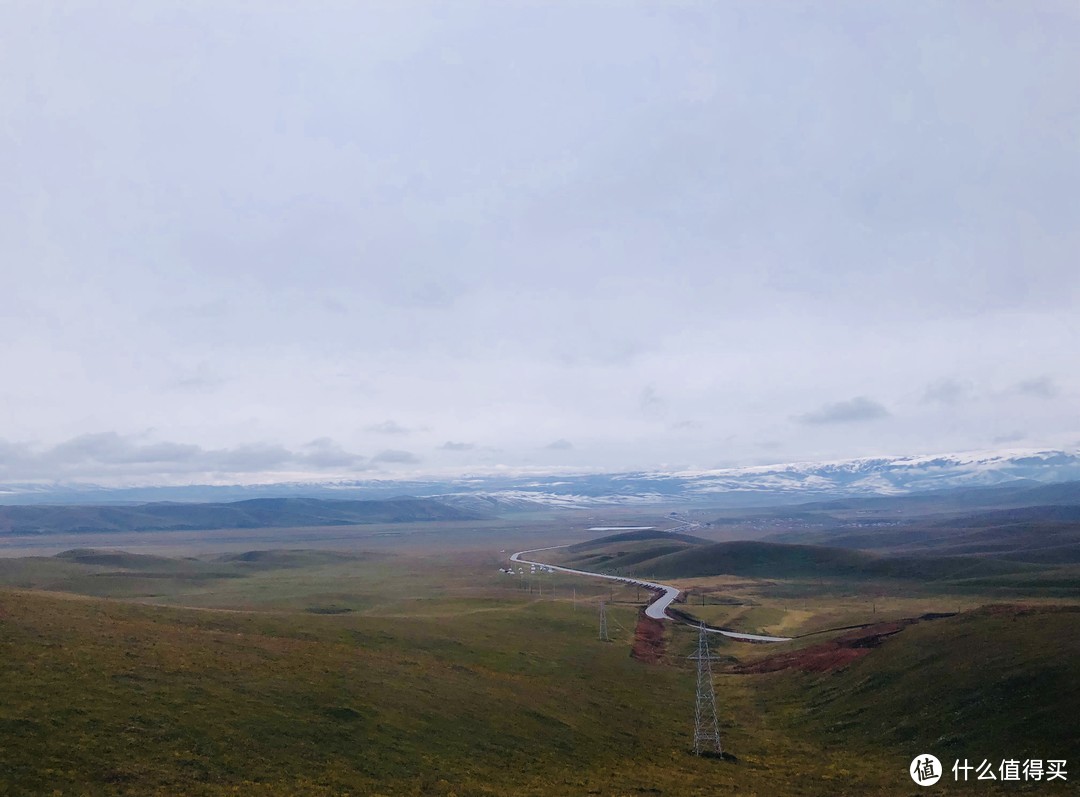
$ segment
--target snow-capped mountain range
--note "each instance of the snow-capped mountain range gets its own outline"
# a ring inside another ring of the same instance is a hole
[[[809,501],[817,498],[898,495],[962,488],[990,487],[1010,483],[1055,483],[1080,480],[1080,454],[1054,450],[1015,450],[1009,451],[898,457],[877,457],[825,462],[812,462],[665,473],[633,473],[595,476],[559,477],[557,485],[534,479],[511,490],[457,492],[440,496],[443,500],[479,508],[478,499],[485,496],[493,505],[520,502],[572,507],[681,501],[740,505],[771,502]]]
[[[694,492],[760,491],[768,490],[836,493],[863,495],[893,495],[953,488],[993,486],[1013,481],[1058,482],[1080,479],[1080,454],[1054,450],[1014,450],[1010,451],[899,457],[880,457],[824,462],[752,467],[675,474],[692,481]]]
[[[106,503],[160,501],[222,501],[275,496],[364,499],[409,496],[437,498],[450,504],[473,510],[504,511],[542,506],[571,508],[680,502],[741,505],[815,500],[819,498],[907,494],[958,488],[989,487],[1013,482],[1018,485],[1080,481],[1080,453],[1055,450],[1010,450],[1002,451],[920,456],[882,457],[690,471],[535,476],[482,476],[443,479],[346,481],[255,485],[105,488],[88,485],[0,485],[0,503]]]

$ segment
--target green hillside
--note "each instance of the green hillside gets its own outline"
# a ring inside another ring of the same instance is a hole
[[[588,551],[598,546],[606,546],[618,543],[653,543],[659,541],[666,543],[677,543],[688,545],[708,544],[708,540],[693,536],[677,533],[672,533],[654,529],[644,529],[619,533],[573,545],[566,549],[571,552]]]
[[[558,573],[508,579],[495,552],[434,556],[278,551],[173,560],[114,552],[76,551],[57,557],[7,561],[32,581],[50,567],[60,589],[97,581],[111,599],[0,588],[0,795],[206,795],[540,797],[569,795],[703,797],[732,793],[752,795],[886,795],[910,793],[906,767],[915,751],[974,756],[1040,754],[1047,759],[1075,751],[1077,716],[1077,610],[982,610],[908,627],[845,668],[815,675],[791,669],[762,675],[728,672],[728,664],[752,664],[777,652],[798,652],[829,638],[821,634],[774,648],[714,639],[722,734],[733,761],[689,755],[694,699],[693,629],[668,623],[656,638],[660,661],[648,664],[630,657],[638,611],[636,589]],[[119,600],[127,583],[157,583],[166,592],[149,605]],[[182,581],[183,568],[255,568],[241,576]],[[611,644],[597,640],[597,605],[605,599]],[[775,603],[707,608],[767,613]],[[1012,793],[989,783],[980,794]],[[817,596],[825,611],[836,597]],[[648,542],[622,539],[616,547]],[[795,612],[813,608],[802,598]]]
[[[563,551],[552,552],[551,560],[558,559],[561,564],[588,571],[625,573],[642,564],[663,555],[686,551],[710,544],[707,540],[687,535],[668,533],[656,530],[641,530],[612,535],[569,546]]]
[[[596,568],[604,572],[660,579],[671,579],[723,575],[763,578],[801,579],[826,578],[862,580],[880,578],[932,581],[995,577],[1013,574],[1040,572],[1036,565],[972,557],[887,557],[856,550],[821,546],[748,541],[713,543],[674,541],[652,537],[627,541],[604,538],[570,548],[559,563],[582,569]]]
[[[868,550],[893,555],[943,556],[958,555],[990,556],[1013,561],[1043,563],[1080,563],[1080,523],[1074,517],[1080,507],[1036,507],[1029,510],[1014,510],[955,518],[944,521],[912,521],[899,525],[891,524],[881,528],[853,528],[847,526],[825,529],[804,529],[790,530],[770,535],[768,541]]]
[[[254,551],[201,558],[189,557],[177,558],[100,549],[73,549],[50,557],[0,558],[0,586],[69,592],[87,595],[130,598],[152,598],[202,591],[222,581],[246,579],[257,574],[275,571],[314,567],[371,559],[373,554],[358,555],[326,551],[300,550]]]
[[[0,591],[0,795],[246,796],[431,795],[464,797],[637,794],[706,797],[721,793],[862,795],[884,793],[901,776],[878,766],[852,778],[846,789],[806,790],[843,764],[840,752],[825,753],[762,717],[753,702],[754,677],[741,677],[723,685],[725,740],[740,760],[735,763],[691,756],[687,724],[693,705],[693,674],[681,654],[650,666],[628,656],[634,609],[609,607],[614,643],[596,641],[593,612],[575,612],[571,602],[519,600],[432,618],[177,610],[119,602]]]
[[[787,721],[806,732],[820,736],[825,745],[852,745],[857,750],[886,747],[896,751],[897,760],[908,760],[919,752],[931,752],[950,766],[954,759],[1071,758],[1074,768],[1080,740],[1080,607],[1035,608],[989,606],[953,617],[917,624],[887,639],[880,648],[840,670],[819,674],[784,672],[765,677],[761,697],[782,705]]]

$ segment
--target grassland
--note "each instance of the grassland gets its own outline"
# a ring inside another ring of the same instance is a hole
[[[480,578],[480,587],[450,577],[441,596],[418,608],[408,582],[376,608],[336,615],[271,608],[253,593],[257,611],[192,610],[36,591],[6,591],[1,596],[3,661],[0,671],[0,723],[5,743],[0,754],[1,794],[41,794],[715,794],[717,789],[763,794],[798,793],[810,772],[838,765],[832,756],[819,761],[811,746],[771,732],[750,741],[753,726],[734,719],[749,712],[753,694],[746,680],[733,678],[724,689],[726,733],[741,763],[700,759],[688,754],[693,679],[680,655],[650,667],[627,656],[637,608],[617,603],[610,608],[615,643],[595,640],[595,598],[584,584],[575,609],[572,588],[555,600],[497,583],[485,561],[475,561],[465,574]],[[323,601],[326,573],[311,572],[308,598]],[[399,561],[389,569],[413,574],[425,562]],[[870,776],[855,781],[873,792],[887,783]]]
[[[784,673],[764,677],[758,693],[785,717],[784,724],[796,730],[812,731],[826,747],[841,744],[861,752],[877,749],[932,750],[940,759],[1073,758],[1080,749],[1080,685],[1076,679],[1080,654],[1080,607],[1022,607],[993,605],[952,617],[913,625],[884,643],[881,648],[838,671],[824,674]]]
[[[1071,564],[1053,565],[969,557],[887,556],[837,548],[744,541],[715,543],[686,536],[676,539],[653,532],[636,532],[581,543],[545,554],[551,562],[587,570],[655,579],[680,586],[686,598],[681,610],[710,624],[742,632],[797,636],[850,626],[917,616],[928,613],[952,613],[974,609],[991,601],[1005,602],[1019,600],[1031,605],[1080,605],[1080,567]]]
[[[752,630],[808,631],[929,611],[964,610],[959,616],[909,627],[846,668],[822,673],[733,674],[735,664],[760,660],[779,648],[716,640],[717,692],[725,747],[737,760],[701,759],[690,754],[694,690],[691,629],[668,626],[666,654],[654,665],[629,657],[640,591],[567,575],[507,576],[499,549],[426,551],[406,546],[345,554],[299,551],[171,557],[89,552],[0,562],[0,790],[2,795],[699,795],[885,795],[917,793],[905,770],[913,755],[1077,757],[1080,614],[1051,607],[1059,599],[1044,594],[1023,611],[976,609],[995,598],[912,583],[716,576],[687,579],[690,608]],[[939,793],[1012,794],[1009,784],[952,785],[942,781]],[[607,600],[612,643],[596,639],[596,608],[600,598]],[[1068,793],[1068,784],[1040,784],[1039,794]],[[824,634],[803,638],[789,647],[813,645]]]

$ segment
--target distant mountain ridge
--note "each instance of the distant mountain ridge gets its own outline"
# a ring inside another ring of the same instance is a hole
[[[230,503],[156,503],[128,506],[76,505],[50,506],[0,506],[0,533],[24,533],[38,534],[99,531],[170,531],[219,529],[358,525],[362,524],[450,520],[473,520],[482,517],[429,499],[361,500],[332,501],[307,498],[262,498]]]
[[[671,472],[641,472],[600,474],[488,475],[438,479],[343,481],[259,485],[105,488],[82,485],[50,485],[32,484],[0,486],[0,504],[57,503],[111,503],[159,500],[188,501],[222,501],[258,497],[301,497],[332,499],[383,499],[417,496],[434,499],[469,513],[486,513],[552,507],[576,508],[690,502],[744,506],[877,496],[899,496],[945,490],[985,488],[1011,484],[1019,488],[1080,480],[1080,453],[1057,450],[1011,450],[940,455],[883,457]]]
[[[716,470],[678,476],[694,478],[696,490],[704,492],[752,489],[794,490],[801,492],[840,492],[859,495],[899,495],[913,492],[964,487],[991,486],[1019,480],[1038,482],[1058,482],[1080,480],[1080,454],[1054,450],[1003,451],[960,454],[863,458],[829,462],[815,462]]]

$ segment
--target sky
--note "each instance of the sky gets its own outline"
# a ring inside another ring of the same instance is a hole
[[[520,471],[676,469],[1000,448],[1080,446],[1080,81],[1080,11],[1074,2],[681,2],[191,2],[26,2],[0,5],[0,482],[79,481],[113,484],[248,482]]]

